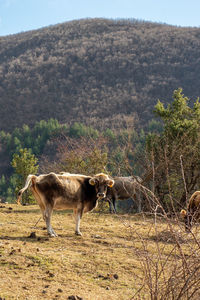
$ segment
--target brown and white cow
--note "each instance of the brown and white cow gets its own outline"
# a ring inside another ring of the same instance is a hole
[[[197,191],[193,193],[189,200],[187,210],[182,209],[180,213],[183,218],[185,219],[185,227],[186,231],[187,231],[191,230],[192,224],[196,222],[200,217],[200,191]]]
[[[138,210],[138,211],[141,210],[141,199],[137,199],[137,195],[140,191],[140,187],[142,180],[139,176],[130,176],[126,177],[114,177],[114,185],[112,188],[108,188],[105,200],[109,202],[110,213],[114,210],[115,213],[116,211],[116,201],[119,200],[126,200],[132,198],[137,202]]]
[[[80,222],[83,212],[89,212],[97,206],[99,200],[105,197],[108,187],[112,187],[114,183],[114,180],[110,179],[109,176],[103,173],[97,174],[94,177],[82,175],[65,173],[61,174],[51,173],[37,176],[33,175],[28,176],[24,187],[19,192],[17,201],[20,202],[23,192],[31,186],[31,191],[40,207],[42,214],[47,226],[47,231],[50,236],[57,236],[51,225],[51,217],[53,209],[61,210],[64,209],[73,209],[75,218],[76,226],[75,232],[77,235],[81,235],[80,228]]]

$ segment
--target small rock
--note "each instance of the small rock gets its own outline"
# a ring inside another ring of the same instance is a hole
[[[49,275],[49,277],[54,277],[55,275],[49,271],[48,271],[45,273]]]
[[[13,249],[12,250],[9,254],[10,255],[12,255],[17,251]]]
[[[72,296],[68,296],[67,300],[84,300],[84,299],[78,296],[70,295]]]
[[[31,234],[27,237],[30,238],[36,238],[36,233],[35,232],[31,232]]]
[[[92,238],[98,239],[102,239],[103,238],[99,235],[93,235]]]
[[[60,288],[58,288],[58,292],[62,293],[64,291]]]
[[[31,267],[34,266],[34,263],[31,263],[27,264],[27,267]]]

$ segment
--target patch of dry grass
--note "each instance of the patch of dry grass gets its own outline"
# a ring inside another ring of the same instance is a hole
[[[183,226],[173,225],[174,235],[168,223],[162,219],[157,220],[156,226],[153,218],[148,218],[143,216],[115,215],[92,213],[84,215],[81,223],[82,237],[75,236],[74,232],[75,226],[73,217],[70,212],[54,212],[52,219],[52,226],[58,234],[58,238],[49,238],[42,218],[35,227],[34,226],[41,215],[37,205],[24,207],[15,205],[3,205],[0,210],[0,297],[7,299],[66,299],[71,295],[77,295],[85,300],[130,299],[152,299],[147,282],[149,278],[145,271],[148,266],[161,268],[158,263],[158,256],[165,265],[165,276],[170,275],[171,269],[175,262],[183,262],[180,252],[175,246],[177,237],[185,256],[189,256],[196,245],[193,237],[184,233]],[[195,228],[196,232],[195,238],[200,239],[199,232]],[[37,235],[31,239],[30,235],[33,231]],[[155,270],[152,269],[152,277]],[[159,276],[161,281],[163,276]]]

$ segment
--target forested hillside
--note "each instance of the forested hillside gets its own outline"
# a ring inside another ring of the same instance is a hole
[[[128,20],[85,19],[61,24],[37,30],[0,38],[0,198],[12,202],[30,172],[69,171],[74,173],[91,174],[106,171],[114,176],[119,174],[125,176],[135,174],[140,176],[144,179],[149,178],[148,171],[152,172],[152,165],[155,169],[154,190],[169,211],[171,208],[168,185],[170,179],[170,191],[174,193],[170,199],[177,199],[175,210],[184,205],[185,193],[180,166],[180,157],[183,161],[187,191],[191,194],[199,185],[199,127],[200,105],[197,99],[200,95],[200,28],[182,28],[161,24]],[[155,120],[154,109],[159,119]]]
[[[193,99],[200,95],[200,28],[182,28],[161,24],[124,20],[86,19],[61,24],[37,30],[0,38],[0,129],[12,132],[16,127],[20,127],[24,124],[32,126],[38,121],[53,118],[57,119],[60,123],[72,123],[76,121],[102,129],[122,126],[131,120],[136,127],[143,126],[152,118],[153,108],[159,98],[166,103],[170,100],[175,89],[182,86],[184,94]]]

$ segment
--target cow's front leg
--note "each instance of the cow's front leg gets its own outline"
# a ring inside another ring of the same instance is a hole
[[[104,199],[108,202],[109,206],[109,212],[112,213],[113,208],[113,204],[111,203],[111,199],[110,198],[106,198]]]
[[[82,233],[80,231],[80,221],[82,216],[83,210],[82,208],[77,208],[79,209],[75,209],[74,212],[75,221],[76,225],[75,232],[76,235],[80,235],[81,237]]]
[[[109,203],[109,209],[110,213],[116,213],[116,200],[113,196],[112,198],[107,198]]]
[[[53,211],[52,206],[51,208],[50,206],[46,208],[44,213],[43,215],[46,222],[47,230],[48,234],[52,237],[56,237],[57,235],[53,229],[51,225],[51,221],[52,209]]]
[[[114,197],[112,197],[112,209],[115,214],[116,212],[116,198]]]

